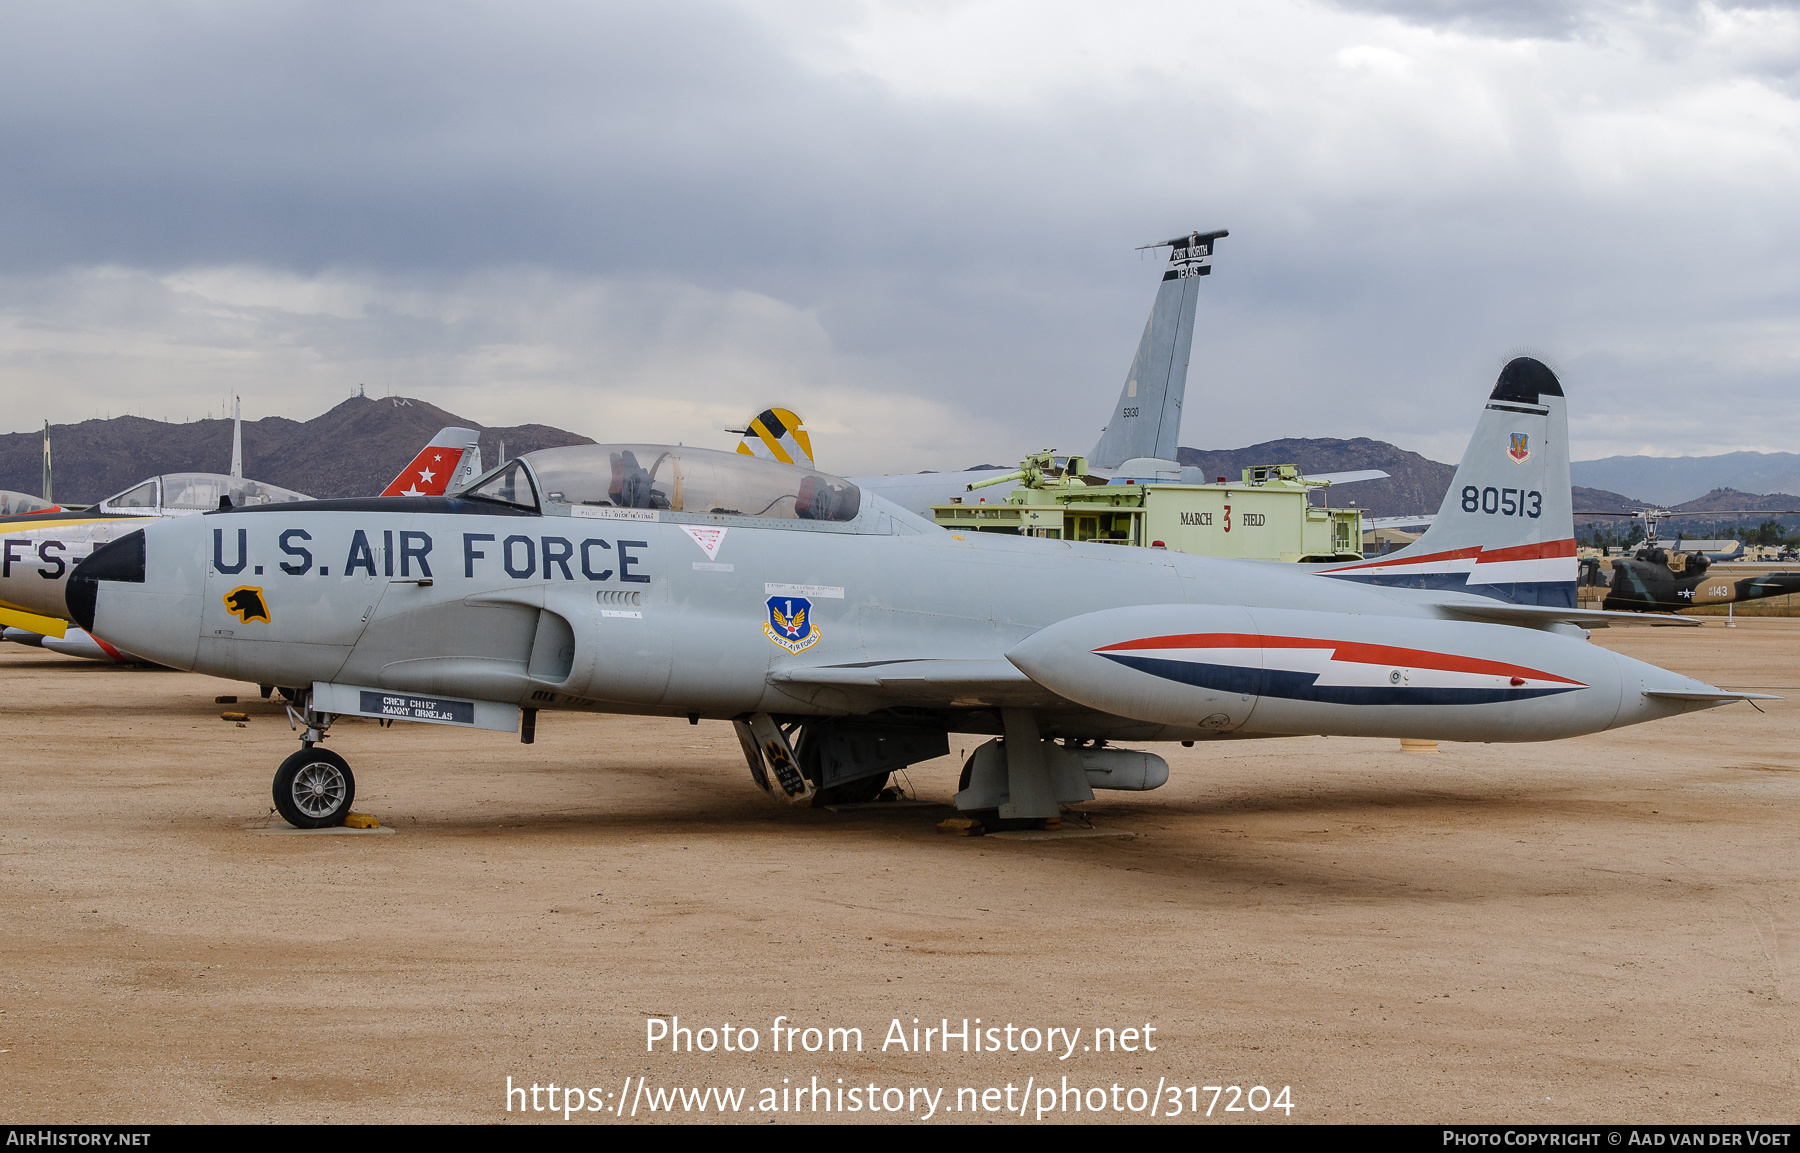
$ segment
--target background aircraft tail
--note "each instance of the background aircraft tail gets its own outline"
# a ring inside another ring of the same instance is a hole
[[[1575,607],[1576,569],[1566,405],[1561,384],[1549,367],[1531,357],[1518,357],[1503,367],[1468,449],[1427,533],[1403,549],[1370,560],[1318,570],[1325,575],[1389,586],[1456,590],[1525,605]]]
[[[482,473],[477,430],[447,426],[440,430],[425,447],[394,479],[379,495],[384,496],[440,496],[454,486],[465,483]]]
[[[742,439],[737,447],[737,452],[807,468],[815,468],[809,436],[800,417],[790,409],[771,406],[761,412],[742,430],[726,430],[742,433]]]
[[[1214,243],[1229,233],[1222,230],[1203,234],[1197,232],[1144,248],[1170,247],[1171,255],[1132,365],[1113,414],[1088,458],[1091,468],[1116,468],[1135,457],[1175,460],[1197,304],[1197,278],[1210,274]]]

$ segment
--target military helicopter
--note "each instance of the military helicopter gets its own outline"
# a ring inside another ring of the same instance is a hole
[[[1771,573],[1737,579],[1707,576],[1715,557],[1703,552],[1665,546],[1658,539],[1658,526],[1663,519],[1686,515],[1728,516],[1741,515],[1794,515],[1797,510],[1708,510],[1704,513],[1682,513],[1661,509],[1640,509],[1631,511],[1585,513],[1581,516],[1626,516],[1639,520],[1645,526],[1645,539],[1631,557],[1612,558],[1611,582],[1602,607],[1608,611],[1668,612],[1699,605],[1728,604],[1800,592],[1800,572]],[[1592,584],[1600,562],[1590,559],[1584,581]]]

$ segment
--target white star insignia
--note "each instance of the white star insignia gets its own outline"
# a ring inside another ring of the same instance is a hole
[[[399,495],[408,496],[420,496],[425,495],[415,486],[404,491]]]
[[[422,482],[428,483],[432,482],[434,478],[434,471],[428,469],[420,471],[420,478]]]

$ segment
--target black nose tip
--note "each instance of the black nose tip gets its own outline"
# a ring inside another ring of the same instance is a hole
[[[137,530],[97,549],[75,567],[66,585],[65,599],[71,618],[85,630],[93,631],[98,581],[115,581],[142,584],[145,580],[145,535],[143,530]]]

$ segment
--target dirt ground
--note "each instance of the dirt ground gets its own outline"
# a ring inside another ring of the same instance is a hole
[[[1097,830],[1138,835],[1032,840],[947,837],[936,807],[796,812],[765,800],[753,787],[728,725],[543,714],[534,747],[507,735],[346,721],[331,733],[359,776],[357,808],[398,829],[395,834],[268,834],[274,767],[298,747],[256,688],[180,673],[109,668],[0,644],[0,1116],[12,1122],[565,1121],[513,1087],[572,1085],[608,1112],[574,1114],[567,1125],[714,1117],[650,1111],[655,1089],[713,1086],[750,1091],[738,1120],[917,1120],[927,1098],[892,1113],[749,1112],[795,1086],[945,1090],[933,1120],[1008,1119],[991,1102],[1038,1113],[1041,1086],[1081,1091],[1085,1110],[1045,1120],[1143,1120],[1132,1104],[1210,1102],[1186,1087],[1286,1085],[1294,1122],[1789,1122],[1800,1113],[1800,620],[1612,631],[1596,642],[1718,684],[1790,697],[1759,714],[1744,703],[1585,739],[1540,745],[1445,745],[1438,755],[1401,753],[1396,741],[1310,738],[1161,751],[1174,776],[1167,787],[1086,805]],[[895,1022],[1082,1030],[1066,1059],[1060,1052],[882,1050]],[[755,1052],[646,1053],[647,1021],[679,1016],[681,1027],[757,1029]],[[864,1051],[775,1052],[773,1024],[861,1029]],[[947,802],[961,756],[915,768],[909,785],[926,801]],[[1154,1028],[1153,1050],[1092,1052],[1095,1028]],[[1283,1110],[1227,1112],[1220,1094],[1212,1120],[1278,1124]],[[218,693],[243,695],[244,728],[219,718]]]

